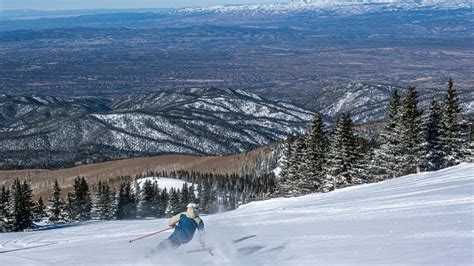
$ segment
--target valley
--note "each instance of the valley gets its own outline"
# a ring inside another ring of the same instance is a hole
[[[124,95],[182,88],[206,88],[211,87],[243,89],[271,99],[299,102],[327,87],[347,83],[382,84],[404,87],[412,85],[422,89],[443,88],[449,78],[453,78],[460,89],[472,88],[473,52],[471,48],[473,40],[471,10],[464,5],[454,8],[441,8],[410,6],[395,7],[388,5],[367,4],[363,5],[318,7],[304,6],[273,11],[270,7],[268,12],[236,9],[229,12],[184,9],[175,12],[161,11],[94,14],[57,18],[6,20],[0,27],[0,93],[17,95],[32,94],[55,96],[91,96]]]

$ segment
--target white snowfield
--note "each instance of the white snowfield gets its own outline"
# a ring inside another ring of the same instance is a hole
[[[321,265],[347,264],[372,265],[376,264],[405,265],[473,265],[473,242],[474,164],[464,164],[436,172],[411,175],[379,183],[348,188],[325,194],[313,194],[297,198],[277,199],[247,204],[234,211],[203,217],[206,227],[207,245],[216,247],[213,256],[206,252],[184,253],[199,248],[197,238],[175,251],[151,254],[151,249],[171,234],[165,233],[129,244],[128,240],[166,227],[166,219],[99,222],[90,222],[73,226],[33,232],[0,234],[0,265],[83,265],[140,265],[144,264],[163,265]],[[233,245],[232,240],[251,235],[256,235]]]
[[[141,178],[137,180],[139,186],[142,188],[147,180],[151,181],[152,183],[156,183],[160,189],[165,189],[165,187],[168,191],[172,188],[177,190],[181,190],[183,186],[183,184],[187,184],[189,188],[192,184],[182,180],[173,178],[161,177],[144,177],[146,178]],[[132,187],[134,187],[134,183],[133,182]]]

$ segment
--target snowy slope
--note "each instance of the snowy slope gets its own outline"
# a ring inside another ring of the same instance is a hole
[[[146,257],[152,247],[169,235],[168,233],[129,244],[126,240],[166,227],[166,219],[130,221],[92,222],[81,225],[59,229],[22,233],[0,234],[0,252],[21,248],[50,244],[46,246],[0,254],[0,265],[37,264],[55,264],[59,265],[74,264],[139,264],[248,265],[274,265],[381,264],[470,265],[473,260],[473,214],[474,164],[465,164],[436,172],[407,176],[375,184],[353,187],[326,194],[315,194],[297,198],[277,199],[247,204],[234,211],[205,217],[207,244],[216,246],[215,257],[205,253],[179,254],[200,247],[195,240],[174,252]],[[230,244],[231,240],[255,234],[256,236],[235,244]]]

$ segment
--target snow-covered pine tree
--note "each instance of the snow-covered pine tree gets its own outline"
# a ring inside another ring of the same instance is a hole
[[[295,136],[291,133],[289,133],[283,145],[283,152],[281,160],[280,159],[281,170],[279,178],[277,180],[277,189],[275,193],[277,195],[283,195],[287,193],[291,189],[285,186],[289,184],[289,176],[291,171],[292,173],[291,166],[291,162],[293,161],[294,151],[294,146]]]
[[[155,191],[152,183],[150,180],[146,180],[141,191],[140,204],[139,202],[140,210],[140,216],[145,217],[151,217],[155,215],[154,207],[155,195]]]
[[[230,192],[229,194],[228,187],[229,179],[228,174],[225,182],[218,182],[217,201],[218,199],[219,205],[219,212],[224,211],[226,211],[230,209],[229,196]]]
[[[188,194],[189,202],[197,203],[196,202],[196,196],[194,186],[194,182],[189,188]]]
[[[116,196],[116,200],[115,207],[116,205],[115,212],[115,218],[119,220],[122,219],[126,219],[125,204],[126,206],[125,191],[124,193],[125,187],[125,183],[121,183],[119,190]]]
[[[379,147],[375,148],[376,147],[371,147],[364,153],[362,153],[359,161],[359,165],[358,174],[361,179],[363,179],[363,182],[367,183],[378,182],[376,181],[383,179],[380,175],[380,165],[376,165],[376,158],[378,150]]]
[[[304,181],[304,175],[306,172],[307,161],[306,160],[306,149],[305,136],[301,136],[294,139],[293,148],[292,154],[288,161],[289,166],[287,170],[287,175],[285,179],[281,180],[279,186],[281,191],[283,195],[290,195],[295,196],[300,195],[306,192],[306,188],[300,187]]]
[[[329,145],[328,139],[326,135],[325,126],[320,115],[316,115],[312,120],[309,127],[308,133],[305,139],[305,154],[304,158],[305,162],[305,168],[303,174],[303,178],[299,180],[298,185],[299,189],[304,193],[319,192],[327,192],[329,188],[327,187],[326,180],[325,166],[327,163],[327,156]]]
[[[126,182],[121,184],[117,197],[116,210],[115,215],[116,219],[125,219],[136,218],[137,212],[137,201],[133,193],[131,188],[130,183]]]
[[[349,113],[343,113],[337,120],[335,127],[331,136],[328,165],[328,180],[333,180],[335,187],[344,187],[349,185],[352,183],[352,179],[357,178],[355,172],[359,157],[358,149],[353,129],[352,120]]]
[[[422,161],[423,153],[423,132],[421,127],[422,123],[422,112],[418,107],[418,93],[414,87],[409,87],[402,102],[401,109],[401,132],[400,138],[402,151],[404,151],[402,157],[398,161],[402,174],[407,174],[419,172]]]
[[[162,217],[160,211],[160,206],[162,205],[161,198],[161,191],[159,188],[157,183],[155,182],[152,183],[153,194],[152,205],[153,203],[152,210],[152,216],[155,217],[159,218]]]
[[[49,199],[48,210],[47,208],[48,221],[49,223],[54,224],[65,222],[64,209],[64,203],[62,199],[61,198],[61,190],[57,181],[56,179],[53,188],[52,193]]]
[[[168,208],[169,195],[167,190],[165,187],[162,191],[161,189],[160,198],[160,203],[158,206],[158,217],[165,217],[167,208]]]
[[[109,187],[108,183],[99,181],[98,186],[95,197],[95,202],[93,210],[93,214],[94,218],[102,220],[109,220],[113,218],[113,196],[110,191],[110,187]]]
[[[213,183],[215,182],[211,182],[211,188],[210,195],[208,203],[208,208],[207,212],[210,213],[215,213],[219,211],[219,203],[217,199],[217,193],[218,193],[216,185],[218,185]]]
[[[24,181],[22,185],[18,178],[16,179],[12,186],[11,207],[11,211],[13,220],[12,223],[12,227],[13,231],[22,231],[33,227],[33,208],[34,204],[32,201],[32,191],[30,185]]]
[[[209,213],[209,209],[211,202],[211,192],[212,188],[210,182],[211,181],[207,179],[209,178],[203,178],[201,179],[202,187],[201,192],[199,195],[199,209],[204,213]]]
[[[179,191],[173,188],[171,188],[170,191],[170,195],[168,204],[168,208],[166,213],[170,216],[176,215],[177,214],[181,211],[180,208],[180,195]]]
[[[116,216],[115,216],[117,208],[117,192],[115,186],[109,186],[110,192],[110,219],[116,219]]]
[[[182,211],[186,210],[187,206],[187,205],[190,201],[189,196],[189,192],[187,183],[184,183],[182,187],[180,192],[179,209]]]
[[[204,178],[200,177],[198,182],[197,185],[196,194],[197,192],[196,202],[199,206],[202,211],[201,201],[200,200],[202,196],[203,192],[203,179]]]
[[[83,221],[91,219],[92,202],[89,191],[88,185],[86,181],[83,177],[79,178],[79,177],[75,179],[73,189],[68,195],[68,201],[69,217],[70,221]]]
[[[474,162],[474,125],[471,123],[469,126],[469,135],[467,147],[467,153],[465,161],[468,162]]]
[[[325,179],[332,183],[332,188],[330,190],[334,189],[339,186],[339,183],[343,182],[347,179],[340,177],[340,173],[344,171],[343,166],[344,168],[343,162],[344,162],[342,154],[342,139],[341,141],[342,133],[342,116],[339,116],[337,119],[333,129],[330,136],[330,145],[328,153],[328,162],[326,166],[326,171],[327,175]]]
[[[399,167],[402,152],[401,141],[400,143],[401,129],[401,99],[397,89],[393,89],[389,101],[387,109],[388,109],[387,115],[385,119],[385,126],[380,135],[378,148],[374,149],[371,163],[368,164],[368,169],[373,177],[373,181],[383,180],[389,178],[393,178],[399,174],[398,165]]]
[[[10,211],[11,209],[10,202],[11,204],[10,195],[10,190],[4,186],[2,186],[2,189],[0,195],[0,232],[7,232],[11,230],[12,222],[12,216]]]
[[[455,88],[454,88],[452,79],[450,79],[448,83],[448,88],[444,97],[443,112],[442,118],[444,129],[443,145],[447,157],[448,165],[453,165],[457,164],[464,159],[469,145],[469,124],[462,118],[461,113],[462,109],[461,109],[458,95]]]
[[[41,222],[46,216],[46,207],[42,199],[42,197],[40,197],[36,203],[33,210],[34,220],[36,222]]]
[[[99,209],[100,209],[103,203],[102,204],[103,192],[102,183],[100,180],[97,185],[97,189],[94,197],[92,211],[92,218],[95,219],[100,219],[100,213]]]
[[[101,207],[99,210],[99,218],[103,220],[108,220],[112,219],[113,214],[112,209],[112,202],[110,188],[107,182],[103,182],[102,187],[102,198]]]
[[[71,222],[76,221],[76,219],[80,210],[77,209],[76,197],[76,193],[80,190],[80,186],[79,182],[81,181],[77,177],[74,181],[73,190],[68,193],[67,198],[67,205],[68,221]]]
[[[443,135],[442,112],[441,107],[436,100],[432,100],[429,111],[429,114],[424,117],[423,125],[424,137],[425,169],[430,170],[437,170],[445,167],[446,163],[444,150],[443,145]]]

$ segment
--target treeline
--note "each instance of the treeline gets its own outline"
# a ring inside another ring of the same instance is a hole
[[[249,176],[204,174],[193,172],[180,171],[171,173],[174,177],[188,181],[179,189],[160,188],[157,183],[148,179],[144,181],[140,180],[142,175],[136,177],[134,182],[126,181],[121,183],[117,190],[107,182],[99,181],[93,194],[85,178],[81,177],[76,178],[72,189],[64,200],[61,196],[61,188],[56,180],[53,185],[51,194],[46,205],[41,197],[36,203],[32,201],[32,193],[30,185],[25,182],[21,183],[19,179],[15,180],[11,188],[2,187],[0,198],[0,232],[17,231],[34,228],[37,221],[49,224],[57,224],[84,221],[92,219],[100,220],[129,219],[152,217],[158,218],[169,217],[186,210],[186,205],[191,202],[197,203],[202,213],[212,213],[234,209],[240,204],[255,200],[265,199],[273,192],[275,183],[273,174],[264,175],[258,178]],[[119,177],[115,179],[130,180],[126,177]]]
[[[374,143],[370,143],[356,136],[350,114],[344,113],[337,120],[332,130],[328,132],[320,116],[316,116],[311,122],[307,134],[300,136],[289,135],[284,145],[284,153],[282,161],[282,171],[277,183],[276,195],[298,195],[315,192],[326,192],[339,188],[357,184],[375,182],[416,172],[436,170],[457,164],[466,160],[472,160],[473,152],[473,142],[470,138],[470,127],[468,122],[463,120],[458,96],[451,80],[450,81],[443,102],[432,101],[428,112],[424,114],[418,106],[418,94],[415,88],[408,87],[404,99],[400,97],[398,90],[392,90],[388,107],[388,114],[379,139]]]

